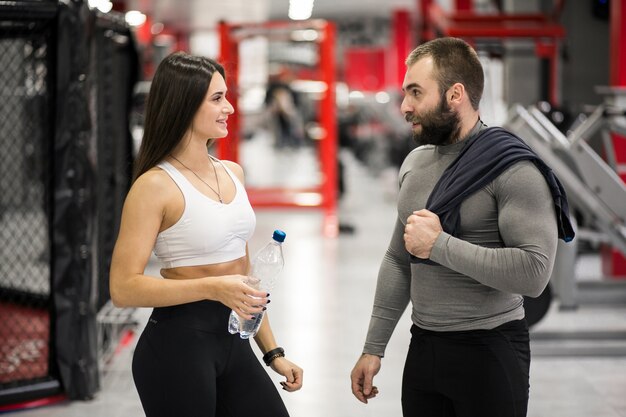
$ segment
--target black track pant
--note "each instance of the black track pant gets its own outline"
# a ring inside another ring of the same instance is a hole
[[[528,403],[530,355],[528,330],[525,319],[506,323],[492,330],[445,332],[426,331],[415,326],[411,328],[412,337],[403,375],[402,404],[404,417],[525,417]]]
[[[274,384],[252,350],[249,341],[228,333],[227,326],[229,311],[224,305],[209,300],[177,306],[154,309],[147,325],[139,340],[134,354],[132,367],[134,381],[147,417],[288,417],[288,413]]]

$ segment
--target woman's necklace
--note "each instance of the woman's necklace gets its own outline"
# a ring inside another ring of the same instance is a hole
[[[200,181],[206,185],[217,195],[219,202],[223,204],[223,200],[222,200],[220,187],[219,180],[215,166],[215,165],[212,161],[211,164],[215,174],[217,186],[217,191],[210,185],[201,178],[198,174],[188,167],[181,161],[171,154],[170,155],[171,157],[178,162],[184,167],[194,174]]]

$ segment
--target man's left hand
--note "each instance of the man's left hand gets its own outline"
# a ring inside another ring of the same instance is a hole
[[[417,257],[423,259],[429,259],[432,248],[437,238],[442,231],[441,224],[438,215],[428,210],[424,209],[415,212],[407,218],[404,236],[405,246],[408,252]]]

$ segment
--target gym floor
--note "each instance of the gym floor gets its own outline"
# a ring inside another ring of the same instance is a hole
[[[395,218],[394,195],[395,180],[393,172],[373,173],[348,153],[342,157],[346,169],[347,191],[340,205],[340,221],[355,226],[353,234],[340,234],[338,238],[324,238],[322,232],[323,217],[319,210],[283,210],[265,209],[257,211],[257,229],[250,243],[250,252],[254,253],[269,239],[274,228],[281,228],[288,233],[284,248],[286,265],[273,293],[269,315],[279,344],[284,347],[289,358],[304,368],[304,388],[295,394],[279,390],[293,417],[337,417],[400,416],[401,375],[409,338],[410,319],[407,310],[399,323],[388,347],[381,371],[375,380],[381,394],[367,405],[361,404],[351,395],[349,374],[361,351],[368,324],[379,264],[386,249]],[[532,356],[529,417],[626,417],[626,304],[611,303],[580,304],[577,309],[560,310],[558,300],[553,302],[547,314],[532,330]],[[102,370],[101,389],[94,400],[70,402],[19,412],[20,417],[132,417],[144,415],[129,371],[136,336]],[[295,158],[312,159],[302,151],[290,151],[286,165],[260,152],[242,153],[249,185],[258,179],[252,166],[264,160],[262,170],[271,165],[278,170],[293,166]],[[576,279],[591,279],[603,284],[598,256],[592,253],[578,259],[576,271]],[[134,317],[140,324],[135,330],[137,337],[149,314],[149,309],[137,309]],[[155,274],[154,266],[150,264],[147,273]],[[271,375],[277,386],[281,378]]]

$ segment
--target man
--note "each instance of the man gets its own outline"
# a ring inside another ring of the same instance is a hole
[[[292,75],[287,69],[283,68],[277,73],[272,75],[269,80],[265,98],[265,105],[270,117],[271,127],[275,137],[275,146],[279,148],[289,147],[296,148],[304,144],[304,131],[303,123],[299,109],[301,100],[290,84]]]
[[[351,373],[352,393],[364,403],[378,394],[372,380],[380,369],[386,346],[399,319],[411,300],[412,337],[403,373],[402,404],[404,416],[518,417],[527,415],[530,358],[528,328],[524,319],[523,295],[538,297],[548,283],[554,261],[558,237],[568,240],[574,236],[567,213],[567,200],[560,184],[549,168],[518,138],[501,128],[487,128],[480,119],[478,110],[484,83],[483,69],[474,50],[461,39],[439,38],[421,45],[409,54],[403,87],[404,98],[400,109],[412,126],[414,138],[420,146],[407,156],[399,172],[398,217],[391,241],[380,268],[371,319],[363,353]]]

